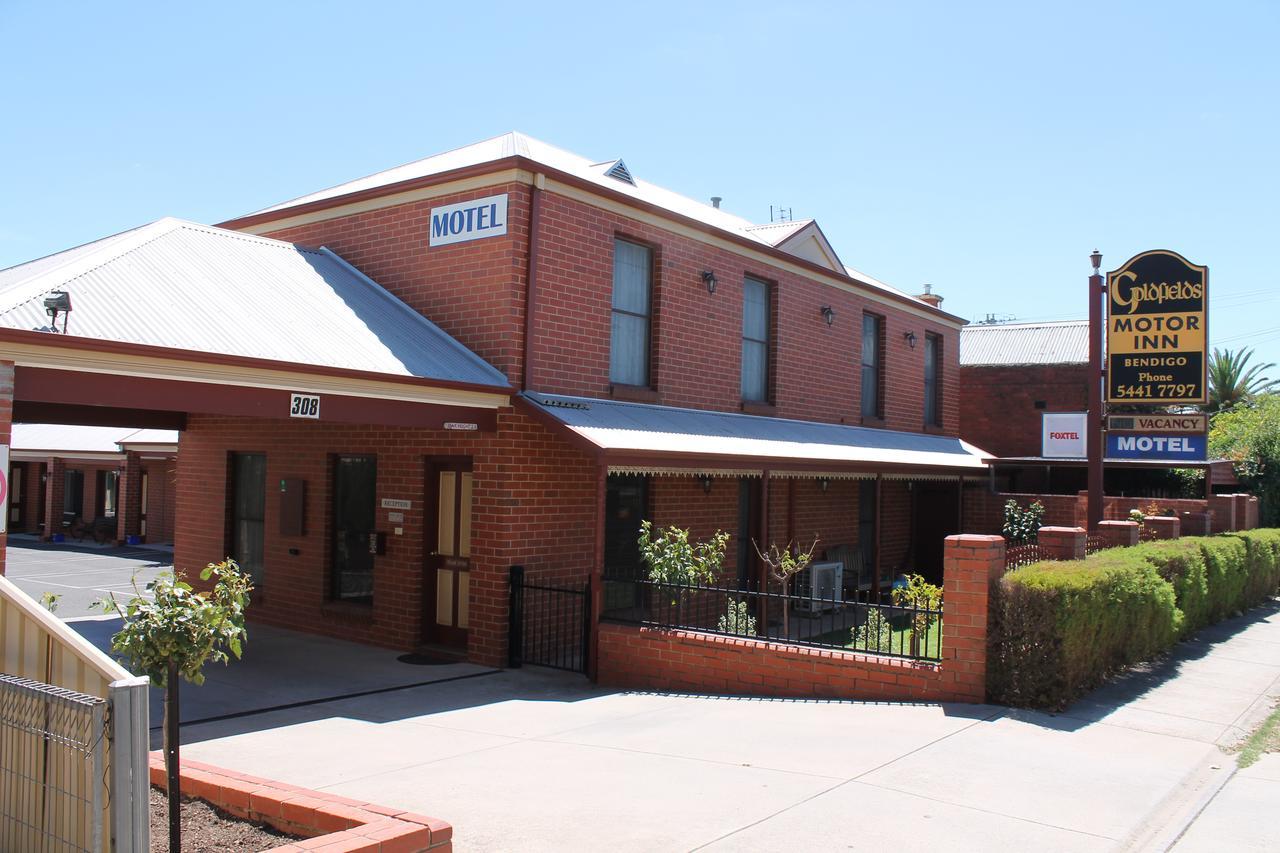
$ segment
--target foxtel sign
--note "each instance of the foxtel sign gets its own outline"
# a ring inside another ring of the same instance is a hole
[[[507,231],[507,210],[508,194],[501,194],[431,209],[429,243],[431,247],[441,246],[484,238],[505,235]]]
[[[1179,462],[1202,462],[1207,460],[1207,437],[1203,434],[1159,435],[1136,433],[1108,433],[1106,439],[1106,457],[1113,459],[1128,459]]]

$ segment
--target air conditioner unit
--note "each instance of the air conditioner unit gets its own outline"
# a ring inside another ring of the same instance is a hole
[[[835,609],[843,604],[843,563],[838,561],[813,563],[797,576],[795,593],[801,600],[796,603],[796,609],[813,613]]]

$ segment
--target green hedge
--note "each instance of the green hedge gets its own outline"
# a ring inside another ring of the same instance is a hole
[[[992,599],[992,625],[988,663],[988,690],[993,700],[1014,706],[1062,708],[1119,669],[1155,656],[1191,632],[1266,600],[1280,588],[1280,530],[1267,529],[1210,537],[1194,537],[1102,551],[1082,561],[1038,563],[1005,575]]]

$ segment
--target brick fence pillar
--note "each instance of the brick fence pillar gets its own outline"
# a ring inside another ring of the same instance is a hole
[[[1257,496],[1248,496],[1245,529],[1255,529],[1260,526],[1259,511],[1259,500]]]
[[[1130,547],[1139,543],[1140,526],[1137,522],[1129,521],[1102,521],[1099,525],[1099,532],[1106,548],[1117,547]]]
[[[1203,512],[1188,512],[1179,513],[1180,525],[1180,534],[1188,536],[1207,536],[1210,532],[1210,515],[1207,511]]]
[[[1249,524],[1249,504],[1251,496],[1245,492],[1232,495],[1234,506],[1235,524],[1235,530],[1245,530],[1250,529]]]
[[[1048,526],[1039,528],[1037,539],[1044,558],[1055,560],[1083,560],[1086,554],[1086,531],[1080,527],[1062,527]]]
[[[116,534],[117,544],[123,544],[129,536],[140,534],[141,505],[141,484],[143,469],[140,455],[135,452],[127,452],[119,480],[117,498],[117,529]]]
[[[1235,501],[1231,495],[1214,495],[1209,498],[1209,506],[1212,514],[1211,525],[1211,533],[1229,532],[1236,529],[1235,514]]]
[[[51,457],[46,464],[47,478],[45,492],[45,504],[43,508],[45,523],[43,538],[47,541],[55,534],[63,531],[62,523],[63,517],[66,467],[64,458]]]
[[[1173,516],[1150,516],[1144,519],[1144,525],[1149,533],[1151,539],[1156,540],[1176,539],[1180,538],[1180,519]]]
[[[982,535],[951,535],[945,539],[944,564],[943,670],[948,676],[957,701],[984,702],[986,697],[986,671],[990,592],[992,585],[1004,574],[1005,542],[1002,536]]]

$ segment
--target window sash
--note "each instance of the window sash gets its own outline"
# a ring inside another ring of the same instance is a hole
[[[610,367],[610,382],[643,386],[649,384],[650,321],[652,288],[652,250],[645,246],[618,239],[615,243],[612,301]]]
[[[879,353],[882,334],[882,326],[881,319],[874,315],[864,314],[862,327],[861,368],[860,376],[861,386],[861,415],[866,418],[878,418],[882,416],[880,387],[881,369]]]
[[[743,323],[741,357],[741,376],[740,387],[742,399],[755,402],[764,402],[768,395],[770,313],[769,284],[746,276],[743,285]]]
[[[744,339],[742,345],[741,388],[742,398],[747,401],[762,402],[767,399],[768,357],[767,343]]]
[[[940,415],[938,377],[939,369],[939,340],[937,336],[928,333],[925,337],[925,346],[924,407],[925,423],[929,425],[940,425],[941,420]]]

